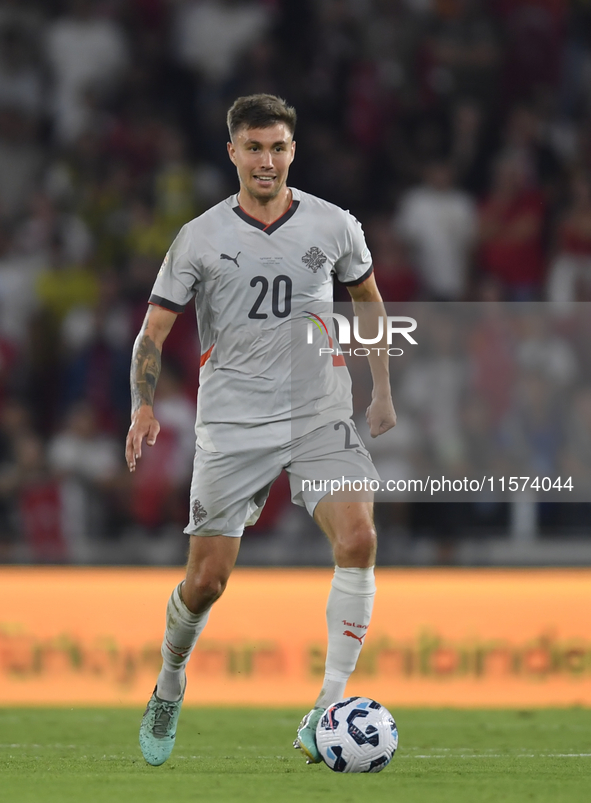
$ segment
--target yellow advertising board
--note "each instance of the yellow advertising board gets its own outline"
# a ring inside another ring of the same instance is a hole
[[[410,570],[378,569],[375,611],[359,663],[346,691],[373,697],[387,704],[415,706],[563,706],[591,704],[591,570]],[[160,664],[160,649],[167,598],[184,573],[179,569],[10,568],[0,568],[0,704],[142,705],[149,698]],[[188,667],[188,704],[288,705],[309,706],[316,696],[322,677],[326,638],[324,612],[331,576],[330,570],[293,570],[237,569],[223,598],[216,604]]]

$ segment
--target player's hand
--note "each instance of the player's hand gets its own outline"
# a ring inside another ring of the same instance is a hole
[[[126,460],[130,472],[134,472],[136,468],[136,462],[141,456],[142,443],[144,438],[149,446],[154,446],[161,426],[154,416],[152,407],[144,405],[132,414],[132,422],[127,436],[125,452]]]
[[[390,395],[386,396],[375,396],[366,411],[366,419],[370,429],[370,436],[374,438],[386,432],[395,426],[397,418]]]

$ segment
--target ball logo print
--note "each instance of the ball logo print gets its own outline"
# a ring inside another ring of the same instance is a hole
[[[364,718],[368,716],[368,711],[357,708],[349,714],[347,718],[348,728],[348,733],[358,745],[369,744],[375,747],[379,746],[379,736],[378,729],[372,725],[368,725],[365,732],[358,727],[355,723],[356,719]]]
[[[398,732],[394,719],[388,710],[378,702],[365,697],[351,697],[332,705],[324,713],[319,722],[316,733],[318,749],[325,763],[335,772],[379,772],[389,764],[398,746]]]

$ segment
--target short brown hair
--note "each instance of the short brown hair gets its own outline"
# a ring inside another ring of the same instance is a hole
[[[296,123],[296,112],[294,108],[288,105],[284,99],[274,95],[261,93],[237,98],[227,113],[227,124],[231,139],[240,128],[267,128],[279,123],[285,123],[293,137]]]

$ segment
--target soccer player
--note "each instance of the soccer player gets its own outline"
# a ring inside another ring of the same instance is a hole
[[[167,605],[162,668],[140,726],[140,745],[147,763],[160,766],[172,752],[186,684],[185,668],[214,602],[222,595],[235,563],[244,527],[257,520],[274,480],[283,468],[289,473],[293,502],[305,506],[332,544],[335,568],[327,605],[328,646],[324,682],[313,708],[301,721],[295,743],[313,764],[321,761],[315,738],[315,728],[325,708],[343,697],[347,680],[354,669],[370,620],[375,592],[374,571],[376,545],[371,494],[327,494],[326,485],[305,480],[380,479],[353,425],[350,380],[342,355],[336,354],[321,312],[331,309],[334,276],[349,288],[362,337],[375,337],[377,319],[385,313],[360,225],[347,211],[286,185],[288,172],[295,155],[295,110],[276,96],[264,94],[238,98],[228,112],[228,155],[238,171],[239,192],[185,225],[168,251],[153,288],[146,317],[134,345],[131,370],[132,418],[126,444],[127,465],[133,473],[141,456],[143,440],[153,446],[160,430],[152,409],[164,342],[178,314],[195,298],[202,351],[196,427],[196,450],[190,500],[189,553],[185,579],[173,591]],[[366,414],[372,438],[394,427],[396,419],[391,397],[386,349],[369,355],[373,384],[372,400]],[[323,324],[328,340],[322,353],[299,337],[310,319]]]

